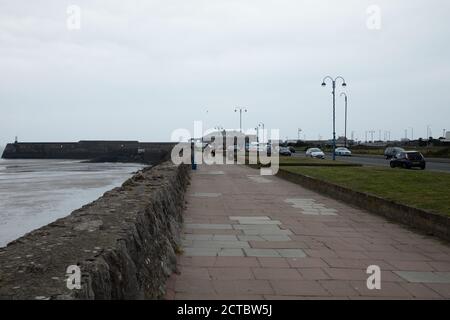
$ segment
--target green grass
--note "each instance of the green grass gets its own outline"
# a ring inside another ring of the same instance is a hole
[[[330,182],[357,191],[365,192],[375,195],[407,205],[443,214],[450,215],[450,174],[446,173],[412,170],[372,167],[300,167],[281,167],[281,169],[295,173],[299,173]]]
[[[279,161],[280,165],[287,164],[297,164],[301,166],[319,166],[323,165],[328,166],[328,165],[335,166],[353,166],[351,165],[360,166],[357,164],[352,164],[348,162],[342,161],[335,161],[328,159],[305,158],[293,157],[283,156],[280,156]]]

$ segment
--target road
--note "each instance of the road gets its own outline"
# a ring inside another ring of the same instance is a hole
[[[340,161],[343,161],[357,163],[365,165],[371,165],[389,167],[389,161],[382,157],[372,156],[364,156],[354,155],[350,157],[337,156],[336,159]],[[427,161],[427,166],[426,170],[444,172],[450,172],[450,162],[448,163],[429,161]],[[302,152],[298,152],[293,154],[294,156],[299,157],[305,157],[305,154]],[[332,154],[326,154],[327,159],[332,159]]]
[[[316,298],[339,299],[450,299],[450,247],[434,238],[417,233],[401,225],[392,223],[381,217],[314,192],[275,176],[260,176],[259,170],[237,165],[200,165],[197,171],[193,171],[190,185],[187,191],[181,254],[178,259],[178,272],[173,274],[167,282],[166,299],[309,299]],[[367,266],[378,266],[381,273],[381,288],[371,291],[367,286]]]

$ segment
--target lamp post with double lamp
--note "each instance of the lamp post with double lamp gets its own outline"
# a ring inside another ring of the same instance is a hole
[[[247,109],[245,108],[241,108],[239,107],[237,108],[233,111],[238,112],[239,110],[240,118],[240,131],[242,134],[242,114],[243,110],[245,112],[247,112]]]
[[[328,76],[327,76],[323,79],[322,86],[325,87],[326,85],[326,81],[330,79],[332,86],[333,106],[333,155],[332,153],[333,160],[336,160],[335,150],[336,148],[336,137],[335,116],[335,99],[336,83],[339,79],[342,80],[342,86],[345,87],[347,85],[344,78],[340,76],[337,77],[333,79],[332,77]]]
[[[343,91],[340,95],[340,96],[344,96],[345,100],[345,121],[344,138],[344,142],[346,148],[347,146],[347,108],[348,98],[346,93],[344,92]]]

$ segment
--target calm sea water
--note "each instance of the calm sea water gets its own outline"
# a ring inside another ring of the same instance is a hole
[[[63,160],[10,160],[0,159],[0,247],[4,246],[9,242],[31,231],[70,214],[74,210],[98,198],[105,192],[120,185],[134,173],[144,166],[137,164],[105,163],[83,163],[79,161]]]

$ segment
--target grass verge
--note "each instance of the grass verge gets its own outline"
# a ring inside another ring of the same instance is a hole
[[[280,169],[294,173],[301,174],[336,184],[357,191],[368,193],[406,205],[447,215],[450,215],[450,174],[446,173],[413,170],[395,169],[375,167],[321,167],[293,166],[285,166]]]
[[[289,166],[295,165],[302,166],[347,166],[353,167],[356,166],[362,166],[361,164],[351,163],[343,161],[335,161],[327,159],[306,158],[294,157],[280,156],[279,160],[280,166],[286,165]]]

